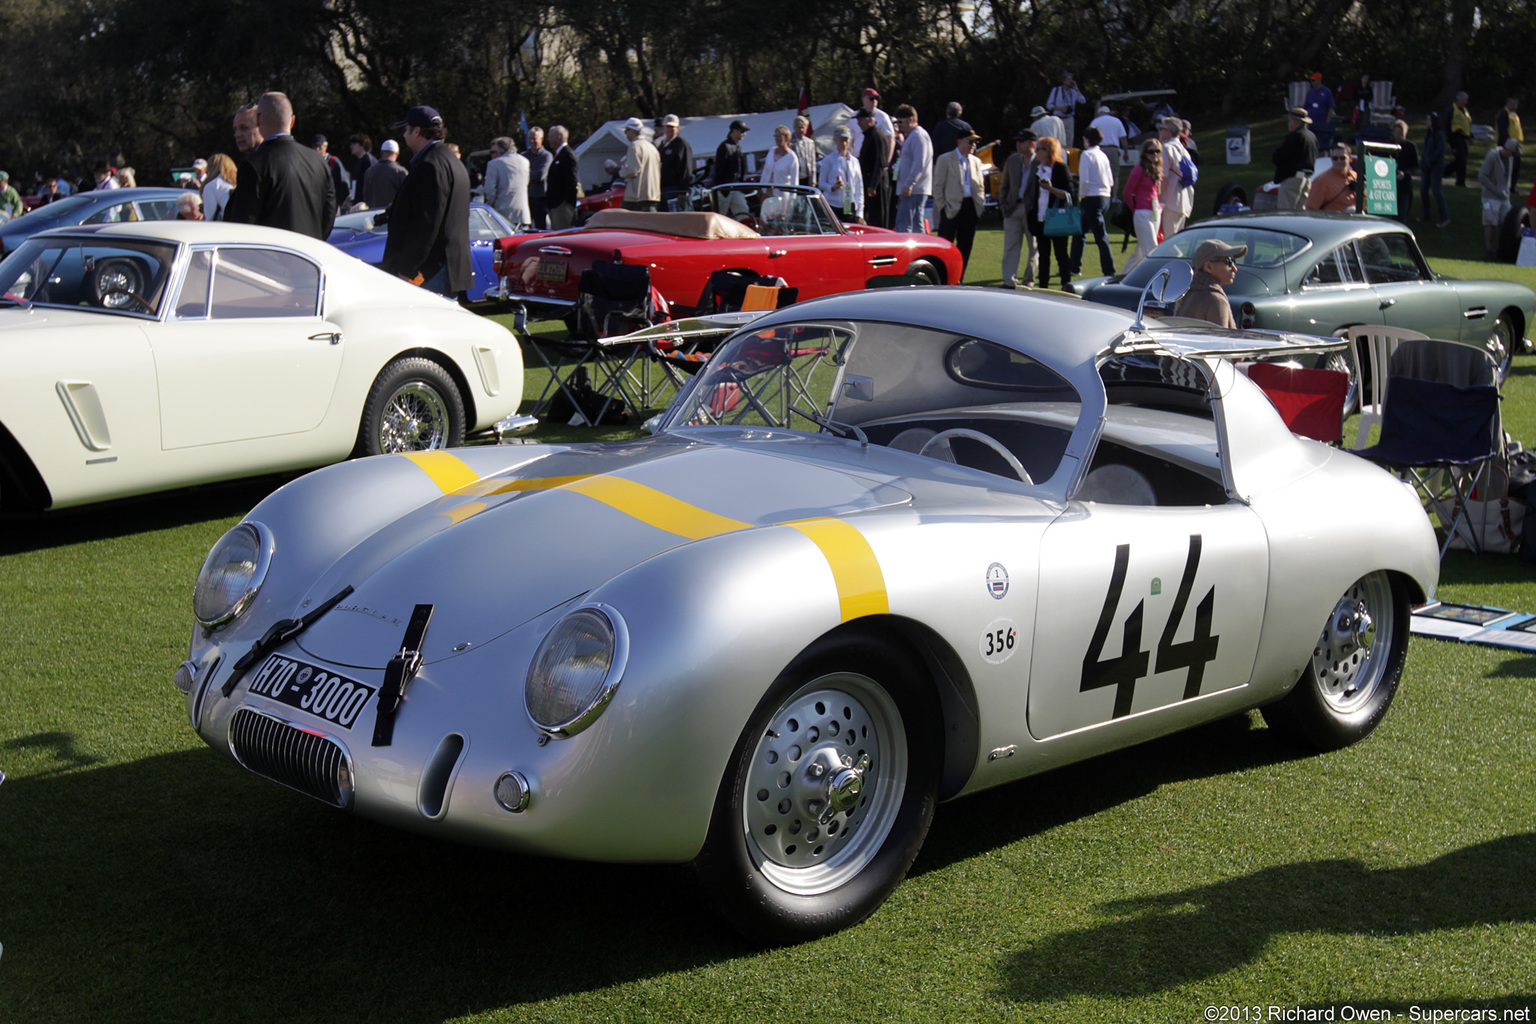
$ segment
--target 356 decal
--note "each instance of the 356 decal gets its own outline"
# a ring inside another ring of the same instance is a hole
[[[1155,666],[1151,666],[1151,654],[1141,648],[1145,600],[1139,601],[1123,622],[1121,655],[1100,661],[1125,585],[1130,555],[1130,544],[1118,544],[1108,592],[1083,662],[1080,692],[1111,686],[1116,688],[1113,717],[1122,717],[1130,713],[1136,682],[1152,673],[1184,669],[1188,671],[1182,700],[1199,696],[1206,664],[1215,660],[1220,637],[1211,633],[1214,608],[1214,585],[1208,590],[1195,609],[1192,639],[1175,643],[1175,637],[1187,611],[1199,565],[1202,545],[1201,534],[1190,535],[1187,559],[1174,603],[1157,645]]]

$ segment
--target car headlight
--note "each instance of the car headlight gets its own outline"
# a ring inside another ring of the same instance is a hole
[[[599,605],[580,608],[561,619],[540,642],[528,672],[525,689],[525,706],[530,717],[539,728],[558,739],[575,735],[591,725],[608,705],[622,677],[628,653],[628,636],[622,619],[614,609]]]
[[[272,534],[263,524],[245,521],[228,531],[211,549],[202,566],[194,588],[193,601],[195,617],[200,624],[209,629],[217,628],[241,614],[256,596],[269,566],[273,548]]]

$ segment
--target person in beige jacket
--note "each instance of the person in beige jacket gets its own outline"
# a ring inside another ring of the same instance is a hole
[[[644,137],[644,124],[638,117],[630,117],[624,127],[624,132],[630,143],[618,172],[625,182],[625,191],[621,206],[627,210],[654,211],[658,209],[661,192],[660,181],[660,157],[655,145]]]
[[[935,159],[933,173],[933,198],[939,222],[936,234],[955,243],[961,254],[963,265],[968,263],[977,224],[985,206],[985,185],[982,165],[975,151],[980,136],[973,131],[959,135],[956,150]]]

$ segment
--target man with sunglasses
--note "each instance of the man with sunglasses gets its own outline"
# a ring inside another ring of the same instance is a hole
[[[1217,239],[1207,239],[1196,247],[1189,260],[1194,271],[1191,285],[1177,304],[1173,315],[1208,321],[1219,327],[1235,330],[1237,325],[1233,316],[1230,303],[1223,289],[1235,281],[1237,261],[1246,255],[1247,247],[1230,245]]]
[[[1336,143],[1331,149],[1329,169],[1314,176],[1305,204],[1305,209],[1332,212],[1354,212],[1357,207],[1357,189],[1358,174],[1351,166],[1351,148],[1345,143]]]

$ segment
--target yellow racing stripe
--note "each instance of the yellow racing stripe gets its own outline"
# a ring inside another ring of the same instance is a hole
[[[445,450],[431,450],[417,452],[399,453],[405,458],[409,459],[425,472],[433,482],[446,494],[473,483],[479,479],[479,475],[457,456]]]
[[[611,475],[582,475],[505,480],[481,479],[460,458],[446,451],[402,453],[420,467],[446,494],[456,492],[465,497],[488,497],[516,492],[561,489],[579,493],[653,527],[694,541],[750,528],[753,524],[713,513],[638,482]],[[842,621],[889,611],[888,596],[879,562],[866,538],[853,525],[834,517],[785,522],[815,543],[829,564],[838,593]],[[486,509],[484,502],[472,501],[447,515],[457,523]]]
[[[843,520],[830,517],[785,523],[806,535],[820,548],[832,571],[839,596],[842,620],[846,622],[865,615],[889,613],[888,596],[878,560],[867,540],[857,528]]]

